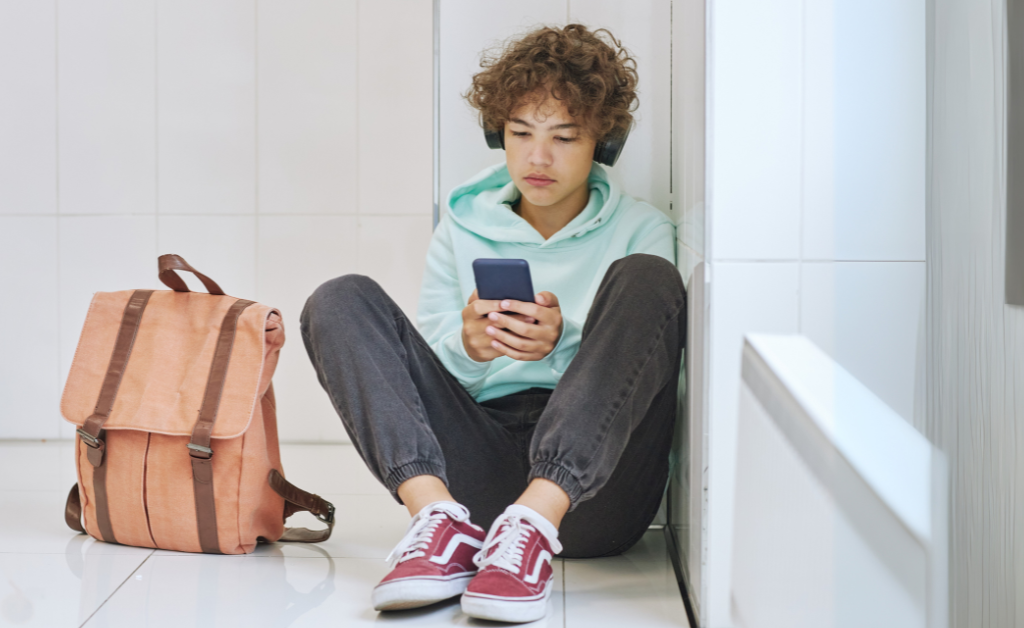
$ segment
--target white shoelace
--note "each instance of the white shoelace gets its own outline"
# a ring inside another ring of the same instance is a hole
[[[425,556],[425,551],[431,543],[434,533],[442,522],[450,518],[456,521],[464,522],[469,519],[469,511],[462,505],[449,502],[435,502],[426,506],[411,520],[406,533],[385,560],[392,566],[413,558]]]
[[[480,570],[491,564],[515,574],[518,574],[522,564],[525,545],[531,533],[539,533],[537,529],[518,516],[514,515],[503,514],[504,521],[496,525],[492,525],[482,548],[472,559]],[[488,551],[495,547],[493,552]]]

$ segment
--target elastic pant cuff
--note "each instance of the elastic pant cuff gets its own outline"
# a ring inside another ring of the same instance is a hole
[[[580,483],[569,470],[562,466],[552,462],[546,461],[541,461],[533,464],[529,477],[530,482],[535,478],[543,478],[555,483],[567,493],[570,499],[570,511],[574,509],[581,498],[583,494],[583,489]]]
[[[448,486],[444,466],[430,461],[414,461],[391,470],[384,483],[386,487],[400,504],[404,504],[398,495],[397,490],[400,485],[407,480],[413,477],[421,475],[432,475],[437,477]]]

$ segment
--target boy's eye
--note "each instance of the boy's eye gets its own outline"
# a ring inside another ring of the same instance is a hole
[[[556,136],[555,139],[564,143],[570,143],[576,141],[577,138],[569,138],[558,136]],[[525,132],[520,132],[512,131],[513,136],[519,137],[529,135],[529,133]]]

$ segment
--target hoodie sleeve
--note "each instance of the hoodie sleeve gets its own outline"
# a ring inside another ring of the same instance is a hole
[[[582,336],[582,322],[563,316],[563,328],[562,333],[552,352],[545,359],[549,365],[556,382],[559,381],[578,351]],[[644,253],[662,257],[674,264],[676,263],[675,246],[675,229],[673,224],[667,220],[663,220],[629,246],[627,254]]]
[[[461,313],[466,304],[462,298],[456,272],[456,263],[451,243],[450,220],[446,217],[439,222],[429,245],[417,312],[418,327],[425,340],[451,374],[474,396],[481,390],[492,363],[474,361],[466,352],[461,338],[462,326]]]
[[[661,221],[654,227],[630,245],[628,249],[628,254],[639,253],[644,253],[658,256],[670,261],[674,266],[676,262],[675,239],[675,226],[666,219]]]
[[[556,383],[559,381],[578,351],[582,335],[582,324],[564,315],[562,332],[553,350],[544,359],[549,365]]]

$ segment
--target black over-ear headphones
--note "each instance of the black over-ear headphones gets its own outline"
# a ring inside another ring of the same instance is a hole
[[[596,143],[593,160],[604,165],[613,166],[621,153],[631,128],[615,128],[607,135]],[[492,149],[504,148],[504,129],[499,130],[485,128],[484,133],[488,146]]]

